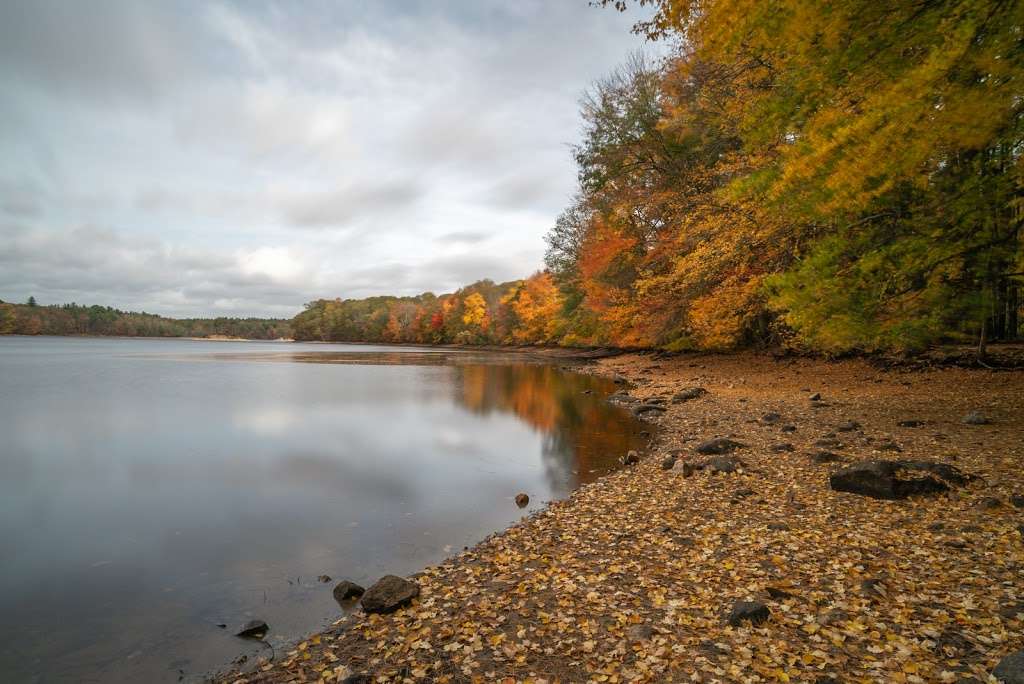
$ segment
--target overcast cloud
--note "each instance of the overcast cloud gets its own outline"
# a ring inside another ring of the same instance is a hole
[[[543,235],[572,194],[576,177],[567,145],[578,139],[577,102],[583,90],[644,44],[628,30],[639,15],[591,8],[585,0],[255,2],[0,0],[0,300],[95,303],[172,315],[250,315],[291,317],[311,298],[447,292],[482,277],[504,280],[527,275],[542,265]]]

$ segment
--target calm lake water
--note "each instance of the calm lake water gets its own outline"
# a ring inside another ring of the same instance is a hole
[[[523,356],[371,346],[153,340],[0,337],[0,680],[35,682],[173,681],[223,667],[238,654],[260,655],[260,646],[231,636],[233,629],[255,616],[270,623],[269,642],[283,645],[336,620],[342,612],[318,574],[370,584],[382,574],[410,574],[468,546],[523,516],[512,500],[518,491],[529,492],[532,509],[614,469],[619,455],[644,444],[643,426],[602,399],[615,388],[605,380],[561,371],[554,365],[528,362]]]

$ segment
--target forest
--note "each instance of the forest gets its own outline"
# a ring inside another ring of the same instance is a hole
[[[1024,3],[986,0],[896,2],[791,0],[636,0],[654,13],[634,30],[671,46],[669,57],[654,62],[637,54],[591,88],[581,102],[583,137],[572,149],[578,169],[578,192],[549,232],[545,271],[512,283],[477,282],[450,295],[314,301],[292,323],[298,339],[589,345],[687,350],[771,345],[828,353],[918,350],[938,342],[975,343],[983,354],[988,341],[1019,339],[1024,261],[1021,238]],[[626,0],[603,0],[598,4],[625,11]]]
[[[0,334],[45,335],[86,335],[140,337],[203,337],[218,336],[270,340],[290,337],[290,321],[281,319],[237,318],[216,318],[174,319],[146,313],[125,312],[110,307],[69,304],[41,306],[31,296],[26,304],[13,304],[0,301]]]
[[[1024,258],[1021,236],[1024,81],[1024,3],[997,0],[833,1],[810,0],[598,0],[609,12],[643,5],[652,16],[633,30],[667,46],[667,56],[654,60],[637,54],[591,87],[581,100],[582,137],[572,148],[578,175],[577,192],[548,232],[545,268],[526,279],[499,284],[484,279],[451,294],[316,300],[290,322],[291,336],[299,340],[589,346],[680,350],[776,347],[829,354],[885,351],[914,352],[938,343],[973,344],[983,356],[989,341],[1020,339]],[[289,325],[282,321],[220,319],[179,321],[97,307],[1,307],[0,331],[63,334],[288,336]]]

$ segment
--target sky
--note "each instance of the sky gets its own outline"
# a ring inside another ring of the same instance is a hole
[[[590,7],[586,0],[261,2],[0,0],[0,300],[19,302],[100,304],[173,316],[292,316],[313,298],[449,292],[485,276],[498,282],[523,277],[542,267],[543,236],[569,201],[577,181],[569,146],[580,139],[579,99],[586,89],[637,50],[654,51],[629,30],[641,14]]]

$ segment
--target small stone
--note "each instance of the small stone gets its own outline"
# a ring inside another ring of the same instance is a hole
[[[328,583],[332,581],[331,577],[325,574],[323,574],[318,576],[318,581],[322,583]]]
[[[257,619],[247,621],[235,635],[239,637],[258,639],[262,639],[270,629],[265,621]]]
[[[709,470],[712,474],[725,473],[733,473],[746,465],[739,459],[732,456],[723,456],[721,457],[715,457],[708,460],[702,465]]]
[[[790,528],[788,524],[781,522],[771,522],[767,524],[767,530],[778,531],[788,531]]]
[[[746,498],[752,496],[756,493],[753,489],[747,488],[743,488],[736,491],[733,496],[738,499]]]
[[[1019,508],[1024,508],[1024,495],[1016,494],[1010,496],[1010,502],[1014,507]]]
[[[825,437],[814,442],[814,446],[824,449],[839,449],[843,447],[843,444],[837,439],[830,437]]]
[[[811,457],[812,462],[822,464],[840,462],[844,459],[835,453],[825,450],[821,450],[812,454]]]
[[[707,390],[700,387],[691,387],[683,390],[675,394],[672,398],[672,403],[684,403],[691,400],[697,399],[707,394]]]
[[[963,423],[971,425],[987,425],[991,422],[988,418],[977,411],[971,411],[962,418]]]
[[[520,492],[515,497],[515,501],[516,505],[520,508],[526,507],[529,503],[530,499],[527,493]]]
[[[682,475],[684,477],[690,477],[700,468],[695,464],[681,460],[677,460],[672,469],[672,471]]]
[[[697,452],[703,454],[726,454],[737,449],[746,447],[744,444],[725,438],[718,438],[706,441],[700,444],[696,448]]]
[[[763,414],[760,420],[763,424],[775,424],[781,420],[781,415],[777,413],[773,412]]]
[[[745,622],[749,622],[753,625],[758,625],[763,623],[769,619],[770,611],[764,603],[756,601],[738,601],[734,605],[728,616],[727,621],[729,625],[738,627]]]
[[[989,496],[980,499],[975,506],[982,510],[994,510],[999,508],[1002,506],[1002,502],[997,498]]]
[[[677,460],[675,456],[668,456],[662,461],[661,466],[663,470],[672,470]]]
[[[1024,684],[1024,651],[1019,651],[1003,657],[992,672],[992,674],[996,679],[1004,684]]]
[[[789,433],[794,432],[798,429],[795,425],[788,424],[781,426],[780,431],[784,433]]]
[[[654,634],[654,630],[651,626],[643,624],[638,624],[636,625],[632,625],[627,631],[627,637],[632,641],[636,642],[649,640]]]
[[[417,584],[406,579],[392,575],[387,575],[379,580],[364,593],[361,600],[362,609],[368,613],[391,613],[411,603],[420,594],[420,589]]]
[[[875,449],[879,451],[898,452],[902,452],[902,448],[898,444],[891,440],[885,440],[880,442],[875,445]]]
[[[769,450],[776,453],[789,452],[793,452],[795,449],[794,445],[790,443],[779,443],[770,445]]]
[[[846,422],[839,424],[836,428],[837,431],[842,432],[849,432],[854,431],[860,429],[861,425],[854,421],[846,421]]]
[[[365,593],[365,589],[361,586],[353,582],[347,580],[343,580],[337,584],[333,590],[333,596],[337,601],[342,602],[357,598],[361,596]]]
[[[925,425],[925,421],[921,420],[913,419],[906,420],[902,420],[897,422],[898,427],[913,428],[920,427]]]

